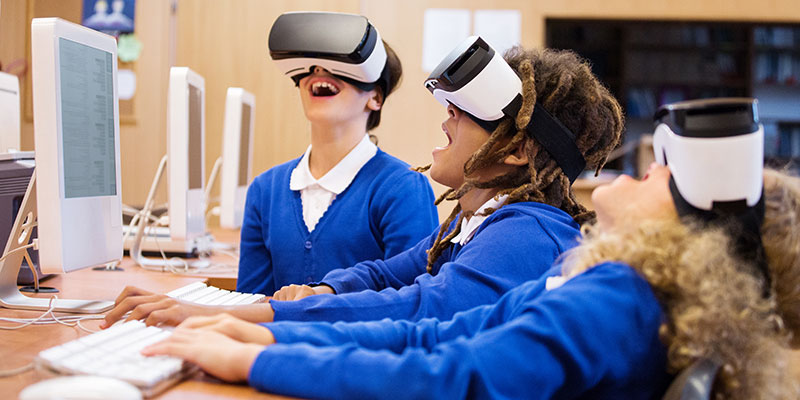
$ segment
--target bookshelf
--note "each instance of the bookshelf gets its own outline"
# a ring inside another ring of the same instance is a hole
[[[697,98],[744,96],[758,98],[761,119],[765,129],[765,159],[771,165],[800,164],[800,24],[699,21],[583,20],[577,19],[546,19],[546,42],[548,47],[573,50],[591,62],[593,71],[620,101],[627,115],[625,142],[639,142],[643,134],[652,133],[652,115],[659,106],[666,103]],[[633,175],[640,173],[635,153],[623,157],[608,166]]]

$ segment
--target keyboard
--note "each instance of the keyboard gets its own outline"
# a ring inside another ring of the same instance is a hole
[[[205,305],[240,305],[257,303],[266,297],[262,294],[251,294],[225,290],[214,287],[201,282],[197,282],[167,293],[167,296],[182,300]]]
[[[146,326],[142,321],[135,321],[119,322],[109,328],[40,352],[34,361],[37,369],[63,375],[97,375],[120,379],[128,382],[139,388],[145,397],[151,397],[158,394],[196,372],[199,368],[178,358],[164,356],[146,357],[139,353],[145,347],[170,337],[173,327]],[[167,293],[171,297],[206,305],[226,305],[253,304],[265,298],[263,294],[251,294],[228,291],[197,282]]]

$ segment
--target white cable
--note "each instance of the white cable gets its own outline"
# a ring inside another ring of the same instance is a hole
[[[37,322],[43,318],[55,308],[55,300],[57,300],[57,295],[53,295],[50,299],[49,306],[48,310],[38,317],[33,319],[28,322],[18,326],[10,327],[0,326],[0,329],[9,330],[14,330],[23,328],[33,324]]]
[[[0,377],[9,377],[17,375],[28,371],[33,369],[34,367],[34,363],[30,363],[22,367],[10,370],[2,371],[0,371]]]
[[[105,315],[97,314],[78,316],[71,316],[57,317],[53,311],[55,308],[58,298],[56,294],[50,298],[50,300],[47,311],[35,318],[0,318],[0,321],[21,324],[17,326],[0,326],[0,329],[7,330],[15,330],[34,325],[43,325],[60,324],[72,327],[76,326],[88,332],[95,332],[80,326],[80,321],[86,320],[103,319]],[[51,318],[45,318],[49,314]]]
[[[7,257],[12,254],[19,251],[34,247],[38,245],[39,244],[35,241],[36,242],[23,246],[22,246],[12,250],[1,257],[0,256],[0,261],[2,261]]]
[[[94,333],[101,331],[99,330],[92,330],[85,327],[81,324],[81,321],[85,319],[90,319],[88,318],[84,318],[82,319],[78,319],[76,322],[77,327],[91,334]],[[105,317],[103,316],[99,316],[102,317],[97,319],[101,319]]]

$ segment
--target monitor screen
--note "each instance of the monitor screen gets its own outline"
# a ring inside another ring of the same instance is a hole
[[[102,196],[116,196],[116,168],[113,78],[113,55],[105,51],[60,37],[59,41],[62,135],[64,189],[66,198]]]
[[[238,169],[238,186],[247,186],[248,172],[249,146],[250,142],[251,114],[251,106],[246,103],[242,103],[242,109],[240,135]]]
[[[189,189],[202,189],[204,172],[202,168],[202,91],[194,85],[189,84],[189,152],[188,156],[189,164]]]

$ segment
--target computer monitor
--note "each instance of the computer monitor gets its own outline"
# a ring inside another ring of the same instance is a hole
[[[173,240],[190,241],[205,234],[205,201],[204,197],[205,141],[205,99],[204,78],[186,67],[171,67],[170,74],[168,100],[168,166],[169,222],[170,236]]]
[[[7,275],[14,265],[5,264],[10,260],[20,261],[17,253],[11,254],[30,224],[31,215],[36,218],[38,233],[39,263],[43,273],[61,273],[120,260],[122,256],[122,232],[121,193],[116,41],[113,37],[57,18],[38,18],[32,20],[31,33],[35,158],[36,168],[5,251],[6,259],[2,265],[0,288],[3,306],[32,309],[48,309],[49,299],[25,297],[18,292],[9,294]],[[58,299],[55,309],[59,311],[98,313],[113,307],[113,302]]]
[[[20,109],[19,81],[16,75],[0,72],[0,153],[7,153],[20,150],[20,145],[21,126]]]
[[[220,192],[220,225],[224,228],[234,229],[239,228],[242,224],[247,188],[252,178],[251,171],[254,138],[255,96],[241,88],[230,87],[227,91],[223,138],[223,155],[222,172]]]

